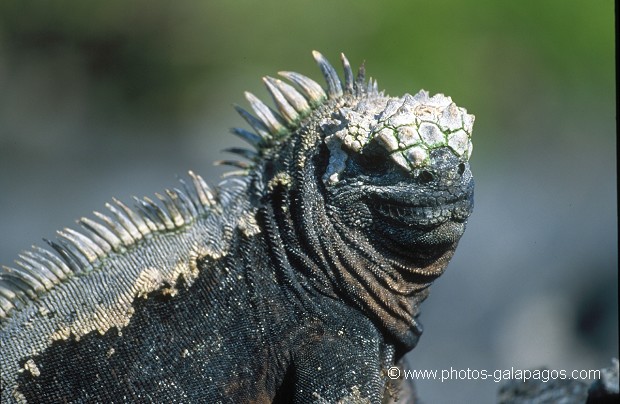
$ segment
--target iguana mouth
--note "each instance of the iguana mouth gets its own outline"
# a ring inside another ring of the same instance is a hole
[[[436,207],[424,206],[408,206],[390,203],[382,203],[377,205],[372,206],[373,210],[383,217],[389,220],[393,220],[401,224],[416,226],[423,225],[427,222],[430,226],[431,222],[431,218],[434,217],[434,212],[436,211]]]
[[[473,210],[473,201],[474,183],[468,163],[455,155],[452,150],[446,147],[439,147],[430,152],[428,166],[407,171],[403,170],[393,170],[386,173],[373,176],[368,174],[362,180],[361,190],[368,208],[372,213],[379,226],[387,225],[410,233],[425,232],[448,222],[464,224]]]
[[[396,200],[387,200],[383,198],[373,198],[368,201],[368,205],[372,211],[376,213],[380,219],[385,220],[394,225],[402,227],[430,228],[435,227],[449,220],[457,222],[465,222],[471,211],[471,202],[469,195],[465,194],[460,198],[456,198],[444,201],[440,204],[437,203],[437,199],[430,198],[428,203],[410,204],[402,203]]]

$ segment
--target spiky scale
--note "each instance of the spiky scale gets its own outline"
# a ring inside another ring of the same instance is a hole
[[[283,121],[279,115],[266,105],[258,98],[253,94],[246,91],[244,95],[257,115],[258,119],[267,127],[271,135],[276,135],[284,130]]]
[[[102,239],[106,241],[115,251],[118,251],[121,245],[123,245],[123,240],[114,232],[109,229],[105,226],[88,218],[84,217],[79,220],[80,224],[86,229],[97,235]]]
[[[196,189],[191,185],[183,178],[179,177],[179,181],[182,185],[185,192],[186,197],[188,198],[188,202],[191,207],[192,212],[195,212],[195,215],[192,215],[195,217],[199,215],[199,212],[202,212],[202,205],[198,199],[198,195]]]
[[[94,211],[93,214],[103,221],[114,234],[116,236],[121,240],[124,245],[130,245],[134,243],[134,240],[131,235],[122,225],[106,215],[97,211]]]
[[[354,78],[350,63],[349,62],[344,53],[340,54],[342,64],[343,66],[345,82],[343,90],[344,90],[345,94],[350,94],[350,95],[354,94]]]
[[[360,96],[364,91],[365,87],[365,83],[366,79],[365,64],[363,61],[358,70],[358,72],[356,76],[354,88],[356,89],[356,95]]]
[[[19,260],[15,260],[16,267],[13,267],[14,273],[20,276],[23,276],[29,279],[31,284],[33,279],[46,290],[53,289],[54,283],[47,277],[45,272],[41,272],[34,270],[34,268],[26,262]]]
[[[83,235],[69,228],[64,229],[66,230],[56,232],[63,238],[72,243],[86,258],[90,263],[94,262],[96,260],[105,256],[105,252],[95,243],[90,239]]]
[[[158,193],[155,194],[160,201],[164,204],[166,212],[170,218],[173,224],[172,229],[180,227],[184,225],[185,221],[179,209],[170,195],[170,191],[166,190],[167,196],[164,196]]]
[[[287,123],[292,124],[298,119],[299,115],[295,109],[290,105],[286,98],[278,88],[274,82],[274,79],[267,77],[263,77],[263,81],[273,99],[277,106],[280,113]]]
[[[173,191],[166,191],[174,194],[178,201],[178,206],[182,207],[184,220],[187,225],[198,216],[198,212],[196,209],[195,205],[188,196],[186,196],[184,192],[177,188],[174,188]]]
[[[4,316],[16,307],[12,302],[17,298],[16,295],[7,288],[0,282],[0,308]]]
[[[227,166],[241,168],[243,168],[239,170],[235,170],[227,171],[222,174],[222,178],[229,179],[239,177],[244,177],[248,175],[249,169],[246,167],[238,167],[244,163],[240,162],[230,161],[219,161],[215,162],[216,165]]]
[[[242,148],[232,147],[233,148],[229,148],[222,150],[229,153],[231,153],[236,154],[250,161],[254,161],[258,160],[259,156],[255,151],[253,151],[246,149]]]
[[[103,251],[103,255],[97,254],[101,256],[99,257],[104,257],[112,251],[112,248],[110,244],[98,234],[82,224],[80,220],[77,221],[77,223],[81,225],[82,229],[86,231],[85,237],[91,242],[95,244],[99,250]]]
[[[368,79],[366,91],[368,93],[372,93],[374,90],[375,86],[373,84],[373,78],[371,77]]]
[[[52,269],[44,265],[38,260],[34,259],[32,255],[28,255],[26,251],[23,253],[18,255],[22,261],[21,266],[28,265],[31,271],[35,271],[43,276],[47,281],[51,282],[51,285],[45,287],[49,289],[54,285],[59,284],[63,278],[58,276]]]
[[[146,236],[151,233],[143,218],[132,209],[116,198],[112,198],[113,202],[118,206],[131,223],[133,225],[137,228],[140,234],[136,234],[135,238],[141,238],[142,236]]]
[[[37,295],[43,293],[45,289],[44,285],[30,274],[16,268],[5,266],[3,268],[2,279],[14,290],[23,292],[31,298],[36,299]]]
[[[267,141],[272,138],[272,134],[269,129],[265,124],[265,123],[255,117],[243,108],[239,106],[235,105],[234,107],[236,110],[242,117],[256,132],[260,136],[263,141]]]
[[[0,296],[9,301],[9,303],[15,301],[18,297],[18,292],[16,292],[13,288],[9,287],[8,283],[4,280],[3,274],[0,274]]]
[[[191,177],[200,202],[203,207],[212,207],[216,205],[216,199],[213,192],[203,179],[202,177],[196,174],[190,170],[189,173],[190,177]]]
[[[149,229],[149,234],[154,232],[161,231],[165,230],[165,226],[161,222],[155,212],[153,212],[149,205],[142,200],[134,196],[133,199],[136,207],[144,221],[146,225]]]
[[[0,292],[4,297],[5,299],[9,299],[14,309],[19,309],[27,306],[30,300],[37,298],[37,294],[32,289],[24,280],[8,273],[0,274]],[[10,306],[6,313],[10,314],[12,310],[11,310]],[[2,268],[6,270],[7,266]],[[4,306],[8,306],[5,302]]]
[[[324,101],[327,97],[327,96],[322,87],[317,83],[311,79],[303,75],[298,73],[285,71],[278,72],[278,74],[286,78],[298,86],[302,92],[308,100],[313,105],[318,105]]]
[[[263,138],[254,133],[241,128],[231,128],[231,132],[242,139],[247,142],[251,145],[256,149],[260,149],[261,145],[265,142]]]
[[[167,229],[174,229],[174,224],[169,216],[166,211],[162,209],[151,199],[147,197],[140,200],[140,207],[144,209],[144,211],[149,213],[148,215],[155,223],[158,227],[158,231],[159,230],[163,231]]]
[[[155,209],[159,218],[164,225],[167,230],[172,230],[176,229],[175,222],[173,218],[173,212],[170,212],[165,206],[163,207],[156,203],[155,201],[148,197],[142,198]],[[161,200],[165,198],[157,193],[154,195]]]
[[[213,163],[218,166],[229,166],[244,169],[242,170],[247,170],[251,168],[251,165],[245,162],[236,160],[218,160]]]
[[[56,242],[49,242],[58,252],[67,256],[72,263],[75,269],[75,272],[79,273],[87,271],[91,269],[89,257],[90,254],[86,251],[81,250],[80,247],[73,243],[72,241],[65,238],[59,233],[60,237],[58,237]]]
[[[62,260],[71,271],[71,275],[82,272],[87,266],[87,261],[81,260],[73,255],[70,251],[67,250],[63,244],[59,240],[57,242],[44,238],[43,240],[59,255]],[[84,263],[84,267],[80,266]]]
[[[0,276],[0,296],[4,300],[3,307],[5,307],[5,316],[7,317],[15,310],[19,310],[27,306],[31,298],[25,292],[20,290],[13,285],[5,276]]]
[[[270,81],[279,89],[282,94],[290,104],[298,113],[303,114],[309,112],[310,108],[308,102],[304,96],[297,91],[294,87],[276,78],[267,77]]]
[[[109,203],[104,204],[108,210],[113,213],[116,222],[120,224],[130,235],[133,240],[136,241],[140,240],[143,236],[143,235],[136,225],[130,218],[125,215],[123,210],[119,210],[116,205]]]
[[[39,258],[43,261],[50,267],[56,268],[62,272],[66,277],[72,275],[73,271],[61,258],[47,250],[42,248],[38,246],[32,246],[33,251],[37,254]]]
[[[339,78],[334,68],[329,62],[321,53],[317,51],[313,51],[312,53],[315,60],[319,66],[321,71],[322,72],[327,83],[328,89],[328,94],[330,99],[338,98],[343,95],[342,86]]]
[[[53,273],[53,278],[60,280],[65,280],[67,277],[67,273],[61,268],[48,259],[43,255],[35,250],[33,251],[27,250],[18,256],[29,262],[34,266],[39,266],[44,268],[49,271]]]

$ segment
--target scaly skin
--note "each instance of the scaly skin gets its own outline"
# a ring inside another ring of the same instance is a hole
[[[430,98],[426,92],[395,98],[378,93],[375,82],[365,83],[363,68],[355,79],[343,55],[345,79],[342,84],[331,65],[316,51],[314,55],[327,81],[327,90],[298,73],[282,72],[298,89],[273,78],[264,78],[278,109],[277,113],[250,94],[246,95],[257,117],[237,108],[255,131],[234,130],[253,145],[256,151],[233,149],[251,163],[229,162],[244,171],[214,192],[192,173],[193,184],[161,198],[163,206],[140,200],[135,211],[117,201],[109,205],[113,218],[82,219],[86,237],[66,229],[52,246],[58,255],[39,250],[25,253],[16,269],[6,267],[0,274],[0,332],[2,375],[2,402],[28,401],[279,402],[384,402],[398,399],[398,381],[389,380],[386,369],[398,364],[405,353],[414,348],[423,330],[417,320],[419,303],[427,297],[429,284],[446,269],[473,207],[473,181],[469,166],[473,117],[442,94]]]

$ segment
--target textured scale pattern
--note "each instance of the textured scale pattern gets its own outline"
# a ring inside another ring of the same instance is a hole
[[[274,101],[275,110],[250,93],[244,94],[254,113],[234,107],[253,130],[234,128],[233,133],[246,141],[253,149],[233,148],[226,150],[244,159],[217,162],[236,168],[214,189],[190,170],[190,180],[151,198],[136,199],[133,208],[115,199],[93,217],[78,220],[82,230],[63,229],[48,250],[36,246],[20,255],[13,266],[0,269],[0,391],[1,403],[28,402],[383,402],[407,400],[408,386],[387,377],[387,368],[400,365],[404,354],[414,348],[423,330],[416,317],[432,281],[443,272],[454,251],[473,208],[473,180],[469,166],[473,117],[442,94],[431,96],[425,91],[396,98],[383,95],[374,79],[366,80],[363,65],[355,77],[347,59],[341,54],[344,80],[320,53],[313,52],[327,87],[297,72],[279,72],[286,81],[266,76],[263,81]]]

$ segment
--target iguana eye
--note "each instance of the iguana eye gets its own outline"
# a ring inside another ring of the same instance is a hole
[[[352,160],[354,160],[362,171],[367,174],[385,174],[389,169],[394,167],[387,151],[384,147],[378,145],[376,141],[372,140],[357,153],[352,154]]]
[[[389,164],[385,157],[378,154],[360,154],[357,160],[360,167],[365,171],[369,173],[379,174],[383,173],[389,169]]]

